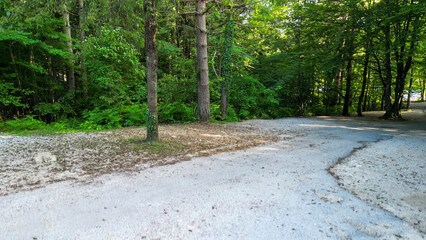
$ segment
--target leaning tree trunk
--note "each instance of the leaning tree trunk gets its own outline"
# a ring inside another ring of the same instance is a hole
[[[155,9],[155,0],[144,0],[144,11],[146,15],[145,22],[145,38],[146,60],[147,67],[146,65],[147,87],[148,95],[147,99],[148,104],[147,129],[147,142],[158,141],[158,119],[157,96],[157,75],[158,57],[157,50],[155,42],[157,30],[157,23]]]
[[[73,51],[72,40],[71,31],[70,18],[70,14],[66,4],[65,2],[63,5],[64,14],[63,12],[63,17],[65,21],[64,34],[66,35],[67,39],[66,41],[67,51],[69,53],[67,69],[67,74],[68,92],[73,94],[73,98],[75,94],[75,80],[73,62],[72,57],[73,59]]]
[[[196,0],[196,37],[197,59],[197,90],[198,116],[201,121],[205,122],[209,121],[210,117],[210,100],[209,85],[208,66],[207,43],[206,15],[204,11],[206,7],[206,0]]]

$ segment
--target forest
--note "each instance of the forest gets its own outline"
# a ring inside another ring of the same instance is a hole
[[[202,121],[234,121],[257,118],[269,119],[293,116],[340,115],[362,115],[362,111],[383,110],[385,119],[401,119],[401,110],[409,108],[409,102],[402,99],[415,93],[424,101],[426,75],[425,0],[263,0],[167,0],[163,1],[149,0],[140,1],[126,0],[0,0],[0,130],[19,127],[32,128],[48,125],[60,129],[98,130],[143,125],[156,136],[158,122],[163,123]]]

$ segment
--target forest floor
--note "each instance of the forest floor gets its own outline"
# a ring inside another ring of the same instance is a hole
[[[145,132],[144,128],[129,128],[106,132],[35,136],[0,135],[0,231],[5,239],[327,239],[425,239],[426,225],[426,143],[426,103],[415,103],[411,112],[402,112],[407,121],[379,121],[380,112],[365,113],[366,117],[337,117],[291,118],[275,120],[255,120],[221,125],[207,124],[165,125],[160,128],[162,143],[150,144],[142,142]]]

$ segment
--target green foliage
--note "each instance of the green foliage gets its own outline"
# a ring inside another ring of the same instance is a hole
[[[8,132],[13,131],[20,132],[24,132],[29,130],[33,130],[40,129],[46,126],[46,124],[42,121],[36,119],[35,120],[33,116],[27,116],[22,119],[17,119],[4,122],[1,123],[0,127],[3,131]]]
[[[43,102],[38,104],[33,108],[40,116],[45,117],[49,117],[54,119],[58,119],[61,116],[66,116],[74,112],[72,108],[69,104],[51,103],[47,103]]]
[[[193,109],[182,103],[176,102],[174,103],[170,103],[168,104],[166,103],[159,106],[159,121],[162,122],[186,122],[195,121],[196,117]]]
[[[413,56],[414,71],[406,76],[413,76],[413,90],[422,91],[424,75],[425,35],[424,1],[394,1],[360,2],[349,0],[336,1],[324,0],[320,4],[309,1],[261,1],[228,0],[212,4],[207,15],[211,117],[215,121],[233,121],[255,118],[278,118],[296,115],[341,115],[347,72],[348,59],[353,59],[350,104],[356,104],[361,91],[363,66],[366,52],[371,53],[365,102],[367,110],[379,110],[382,105],[384,66],[386,55],[390,53],[391,88],[396,91],[398,81],[404,83],[399,65],[408,66],[407,61]],[[147,122],[146,107],[144,32],[143,1],[121,0],[85,1],[83,12],[80,17],[76,2],[69,3],[72,39],[68,39],[64,33],[63,5],[55,1],[24,1],[0,0],[0,117],[7,120],[28,115],[36,116],[1,124],[3,129],[22,131],[63,132],[77,130],[99,130],[127,126],[141,126]],[[193,18],[179,13],[193,11],[193,5],[179,1],[157,1],[159,27],[157,36],[158,62],[158,98],[160,122],[183,122],[196,121],[196,50]],[[220,111],[221,87],[228,91],[228,117],[222,117]],[[75,70],[76,94],[69,94],[67,70],[70,66]],[[384,43],[386,26],[389,26],[390,49]],[[66,50],[68,40],[72,40],[73,55]],[[20,120],[24,125],[34,129],[20,128]],[[52,123],[36,125],[39,120]],[[396,99],[394,91],[391,99]]]
[[[148,136],[153,134],[153,133],[156,129],[156,116],[152,114],[150,114],[149,109],[146,114],[147,118],[146,116],[146,129],[147,127]]]
[[[4,82],[0,79],[0,106],[2,106],[6,107],[11,105],[17,107],[26,107],[24,106],[26,105],[21,103],[21,96],[17,95],[22,91],[14,87],[12,83]]]
[[[308,116],[333,116],[340,115],[342,114],[343,106],[335,106],[329,107],[322,105],[314,105],[307,110],[305,114]]]
[[[211,109],[211,119],[215,121],[221,121],[230,122],[234,122],[239,120],[239,118],[235,110],[232,106],[228,106],[228,113],[226,117],[222,117],[220,109],[220,105],[214,104],[214,103],[210,105]]]
[[[85,121],[79,126],[83,129],[94,130],[108,129],[119,128],[125,126],[139,126],[143,125],[146,121],[146,114],[147,108],[146,104],[140,105],[136,104],[131,105],[113,108],[104,109],[96,108],[91,111],[86,111],[83,117],[86,121]]]
[[[279,103],[274,94],[274,91],[268,89],[261,83],[256,79],[250,76],[240,74],[233,77],[233,81],[231,85],[229,102],[238,114],[238,118],[242,119],[259,118],[274,118],[281,117],[279,111]]]
[[[145,100],[146,89],[142,80],[145,76],[145,72],[139,60],[139,54],[135,47],[124,39],[120,28],[114,29],[103,27],[99,36],[95,37],[89,37],[85,45],[87,55],[86,62],[90,83],[89,92],[91,96],[91,105],[95,108],[103,109],[131,103],[132,101],[136,102],[140,102]]]

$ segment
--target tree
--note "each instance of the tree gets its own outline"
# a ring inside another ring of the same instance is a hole
[[[148,107],[147,126],[147,141],[150,142],[154,141],[158,141],[158,119],[157,96],[157,75],[158,57],[156,43],[155,44],[157,30],[156,7],[155,0],[144,0],[144,11],[146,15],[145,26],[145,39],[146,59],[146,63],[147,91],[148,95],[147,100]]]
[[[73,49],[70,20],[70,13],[65,0],[63,4],[63,16],[65,25],[64,26],[64,34],[65,34],[67,38],[66,42],[67,48],[67,50],[69,54],[67,68],[67,74],[68,92],[72,94],[74,99],[75,91],[75,77],[74,72]]]
[[[209,121],[210,117],[210,102],[209,79],[207,43],[206,13],[205,11],[206,5],[206,0],[197,0],[195,4],[196,6],[195,10],[196,28],[196,37],[197,59],[197,66],[196,70],[197,74],[197,101],[198,105],[197,108],[198,116],[201,121],[205,122]]]

